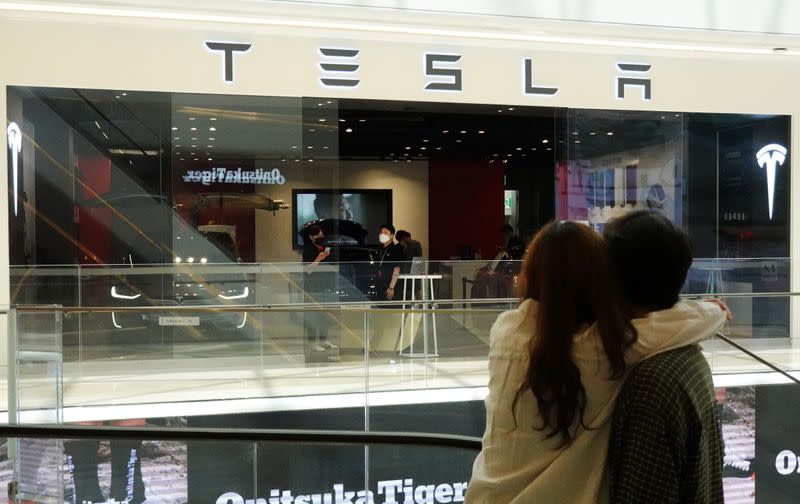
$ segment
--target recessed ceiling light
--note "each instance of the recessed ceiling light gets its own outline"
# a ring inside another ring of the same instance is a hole
[[[407,150],[411,150],[411,146],[406,146],[405,149]]]
[[[425,150],[428,148],[424,147],[421,147],[421,150]]]
[[[216,131],[216,128],[215,127],[211,127],[210,126],[209,131]]]
[[[429,141],[429,139],[423,139],[423,143],[428,143]]]
[[[179,140],[179,137],[174,137],[174,140]]]
[[[498,113],[502,113],[504,111],[502,109],[498,109],[497,111]]]
[[[352,128],[348,128],[345,130],[347,133],[351,133],[353,131]]]
[[[520,151],[523,149],[520,147],[518,147],[514,150]]]
[[[326,119],[324,118],[319,118],[318,121],[320,122],[324,122],[322,123],[326,122]]]
[[[179,129],[176,127],[172,127],[172,129],[171,127],[172,131],[176,131]]]
[[[216,121],[217,119],[216,117],[212,117],[208,119],[211,121]]]
[[[442,147],[436,147],[436,150],[442,150]]]
[[[332,101],[329,100],[325,102],[328,104],[332,104]]]
[[[307,130],[310,132],[315,132],[316,130],[312,128],[312,129]]]
[[[180,146],[182,145],[179,144],[175,145],[175,147],[182,147]]]
[[[573,130],[572,135],[578,135],[579,133],[578,131],[574,131]]]
[[[680,114],[674,114],[675,117],[680,117]]]
[[[545,149],[548,151],[552,151],[552,148],[547,147],[549,148]]]
[[[215,141],[215,138],[211,137],[209,137],[209,141]]]
[[[484,130],[480,130],[479,129],[478,134],[484,134],[485,132]]]
[[[192,137],[191,139],[192,141],[196,141],[198,139],[196,137]]]
[[[591,136],[595,136],[596,134],[596,132],[590,132],[589,135]]]
[[[506,155],[508,156],[506,157],[511,157],[514,155],[510,153]]]
[[[330,148],[327,146],[323,146],[323,150],[327,150]]]
[[[190,155],[194,156],[195,154],[195,152],[191,152]]]
[[[213,148],[213,145],[207,145],[207,148]]]
[[[515,110],[514,107],[509,107],[508,110],[511,111]]]
[[[298,147],[295,145],[290,148],[294,149],[297,149]]]
[[[120,95],[116,95],[115,97],[116,99],[120,99]]]
[[[195,131],[198,129],[195,127],[191,127],[190,129],[191,131]]]
[[[123,96],[127,96],[127,93],[124,92],[120,94]]]
[[[180,158],[180,161],[185,161],[185,158]]]
[[[579,144],[582,142],[579,140],[575,140],[574,142],[575,144]]]
[[[318,106],[323,106],[323,103],[318,103]]]
[[[500,154],[495,153],[491,156],[496,157],[500,156],[498,155]]]
[[[443,130],[442,133],[445,134],[449,133],[449,130]]]
[[[545,139],[541,141],[543,142],[541,143],[545,144],[549,143],[549,140],[547,139]]]
[[[192,121],[196,120],[196,118],[194,117],[189,117],[189,120]]]
[[[457,139],[456,142],[457,143],[462,143],[462,140],[461,139]]]
[[[613,136],[614,134],[613,132],[609,131],[608,133],[607,131],[607,136]]]
[[[310,145],[306,147],[308,148],[306,149],[310,150],[314,148],[314,146],[312,145]]]
[[[194,161],[199,161],[199,158],[194,158]]]
[[[367,121],[364,119],[359,119],[360,124],[361,123],[365,123]]]
[[[209,161],[213,161],[213,159],[209,157],[209,158],[206,159]]]
[[[342,123],[346,122],[346,119],[341,118],[340,117],[339,122],[343,122]]]
[[[467,130],[461,130],[460,133],[462,134],[466,134],[467,132]]]

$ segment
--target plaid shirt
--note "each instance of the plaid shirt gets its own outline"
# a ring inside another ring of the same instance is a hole
[[[653,357],[642,362],[632,370],[626,380],[615,407],[609,451],[611,503],[708,504],[723,504],[722,472],[723,460],[723,447],[712,378],[708,364],[697,345],[672,350]]]

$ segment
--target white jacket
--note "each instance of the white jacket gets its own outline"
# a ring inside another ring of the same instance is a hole
[[[579,369],[587,400],[584,419],[592,431],[579,427],[572,442],[568,447],[556,449],[562,439],[557,435],[547,440],[545,433],[536,429],[541,423],[535,398],[530,389],[522,394],[516,404],[516,423],[511,409],[520,384],[524,381],[529,364],[528,343],[533,333],[533,311],[538,306],[534,300],[526,300],[517,309],[500,314],[490,333],[489,369],[490,373],[489,392],[485,402],[487,419],[482,451],[475,460],[465,502],[469,504],[547,504],[567,503],[571,504],[608,502],[609,492],[605,474],[611,419],[616,398],[623,380],[610,380],[608,362],[599,337],[593,328],[574,336],[573,359]],[[682,301],[670,309],[651,313],[647,317],[631,321],[638,332],[638,341],[626,352],[626,363],[632,364],[655,354],[711,338],[724,323],[726,314],[712,302]]]

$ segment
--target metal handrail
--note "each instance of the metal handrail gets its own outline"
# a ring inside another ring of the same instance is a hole
[[[90,426],[39,425],[1,425],[0,430],[0,437],[7,438],[106,439],[193,441],[278,442],[353,445],[401,445],[432,446],[467,449],[477,451],[481,450],[481,439],[477,437],[445,434],[368,431],[325,430],[257,429],[160,428],[104,427]]]
[[[800,386],[800,380],[781,368],[771,363],[734,341],[730,338],[718,332],[716,336],[729,345],[744,353],[755,360],[764,365],[777,372]]]
[[[475,306],[496,305],[514,305],[520,302],[520,298],[510,297],[509,298],[465,299],[405,300],[387,301],[317,302],[238,305],[177,305],[123,306],[79,306],[31,305],[17,305],[11,306],[19,312],[106,313],[114,312],[118,313],[131,312],[139,313],[154,312],[196,312],[200,313],[217,312],[288,312],[311,311],[332,312],[337,310],[352,312],[377,312],[382,313],[393,309],[413,313],[455,314],[474,312],[495,312],[505,309],[494,306],[489,308],[475,308]],[[679,296],[683,299],[734,298],[775,298],[800,296],[800,292],[758,292],[756,293],[732,293],[686,294]],[[438,308],[439,305],[470,305],[470,308]],[[433,308],[403,308],[404,306],[437,306]],[[0,309],[0,313],[6,313],[8,309]]]

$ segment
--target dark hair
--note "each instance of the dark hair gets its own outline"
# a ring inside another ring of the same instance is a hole
[[[505,224],[501,227],[500,231],[503,232],[514,232],[514,228],[509,224]]]
[[[542,426],[537,430],[547,430],[547,438],[559,435],[562,439],[561,447],[572,442],[577,422],[585,428],[584,416],[587,400],[579,370],[572,358],[573,338],[584,326],[594,325],[610,364],[611,380],[621,377],[625,370],[624,349],[636,340],[636,332],[616,303],[609,274],[607,250],[601,236],[586,225],[572,222],[554,222],[547,225],[534,237],[525,254],[520,281],[522,298],[536,300],[539,306],[533,313],[535,330],[528,347],[530,361],[525,381],[519,388],[512,410],[521,394],[530,389],[536,399]]]
[[[395,228],[393,225],[389,224],[385,224],[381,225],[380,229],[386,229],[390,231],[392,235],[395,235]]]
[[[681,289],[685,282],[688,270],[692,262],[692,250],[690,240],[685,232],[662,215],[654,211],[640,210],[612,220],[605,226],[604,233],[608,248],[612,267],[616,274],[620,292],[631,317],[636,309],[644,309],[649,312],[671,308],[678,300]]]
[[[317,224],[310,225],[307,231],[307,236],[310,237],[318,235],[322,230],[321,226]]]
[[[411,234],[408,231],[404,230],[400,230],[395,234],[396,240],[401,241],[406,238],[411,238]]]

